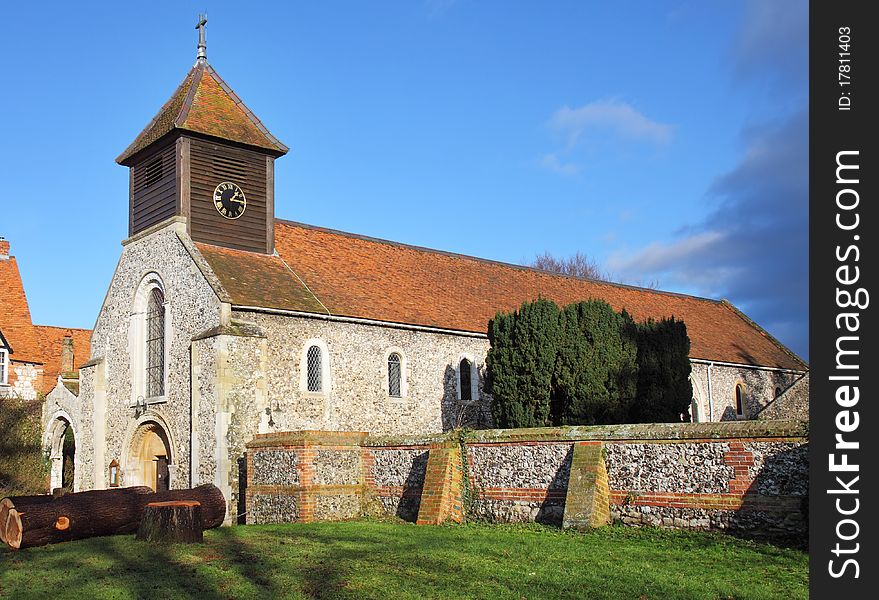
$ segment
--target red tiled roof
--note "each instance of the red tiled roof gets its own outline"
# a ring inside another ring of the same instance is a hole
[[[273,136],[255,115],[238,97],[209,64],[198,62],[189,72],[170,98],[155,117],[116,160],[120,164],[173,130],[189,131],[268,150],[279,156],[285,154],[288,148]]]
[[[74,360],[73,364],[74,370],[90,358],[90,344],[91,330],[38,325],[34,327],[40,347],[44,365],[42,378],[37,390],[47,394],[54,387],[61,372],[61,357],[64,338],[69,335],[73,341]]]
[[[0,329],[11,348],[10,358],[16,361],[32,363],[42,363],[42,356],[31,318],[17,263],[14,256],[0,259]]]
[[[497,311],[511,310],[541,295],[562,305],[589,298],[604,299],[617,310],[625,309],[637,320],[674,316],[685,321],[691,340],[691,358],[801,370],[808,368],[801,360],[727,302],[553,274],[544,271],[406,245],[285,221],[275,220],[276,251],[293,272],[288,272],[264,255],[197,244],[236,305],[329,313],[334,315],[482,333]]]

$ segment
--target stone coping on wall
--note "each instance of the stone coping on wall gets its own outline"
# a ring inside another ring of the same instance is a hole
[[[777,420],[773,421],[742,421],[699,423],[660,423],[533,428],[478,430],[467,432],[464,437],[467,444],[543,441],[552,442],[599,441],[651,441],[706,440],[744,438],[808,438],[808,422]]]
[[[745,438],[750,439],[807,438],[809,434],[808,422],[788,420],[769,420],[765,421],[740,421],[697,423],[660,423],[505,429],[468,430],[464,431],[418,435],[370,435],[364,432],[346,432],[310,430],[258,434],[246,447],[253,448],[280,446],[315,445],[358,446],[375,448],[390,447],[425,446],[445,444],[458,440],[470,444],[530,442],[625,441],[651,441],[712,440]]]
[[[362,445],[365,447],[398,447],[421,446],[428,446],[438,444],[444,444],[456,438],[455,432],[442,433],[415,435],[371,435],[367,436]]]
[[[292,446],[362,446],[368,435],[364,432],[349,432],[314,430],[295,431],[257,434],[252,441],[246,444],[246,448],[258,448]]]

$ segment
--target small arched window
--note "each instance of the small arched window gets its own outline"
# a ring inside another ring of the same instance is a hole
[[[745,413],[744,406],[744,388],[741,384],[737,384],[735,390],[736,414],[739,417],[743,417]]]
[[[402,364],[401,356],[396,353],[391,353],[388,357],[388,392],[389,396],[398,398],[402,397],[402,388],[401,383],[402,377],[401,362]]]
[[[161,288],[155,287],[150,290],[147,306],[146,321],[146,397],[156,397],[164,395],[165,363],[165,299]]]
[[[776,387],[775,389],[774,398],[778,398],[782,394],[782,390],[781,387]]]
[[[471,363],[467,358],[463,358],[459,364],[459,379],[460,399],[463,401],[472,401],[472,368]]]
[[[321,392],[323,389],[323,383],[322,362],[321,349],[318,345],[313,345],[308,348],[307,355],[307,390],[310,392]]]

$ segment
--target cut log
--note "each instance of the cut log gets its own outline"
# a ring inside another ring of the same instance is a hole
[[[12,497],[13,506],[6,524],[6,544],[14,549],[44,545],[50,543],[117,533],[132,532],[136,530],[138,518],[143,505],[149,500],[142,499],[152,495],[152,490],[145,486],[106,490],[97,490],[68,494],[49,501]],[[55,524],[62,515],[68,519],[68,528],[62,530],[56,529]]]
[[[201,543],[203,539],[202,512],[200,503],[196,501],[169,501],[165,502],[152,502],[146,505],[135,539],[151,542],[166,543],[176,542],[191,543]]]
[[[16,507],[16,503],[20,510],[24,510],[22,507],[37,503],[52,502],[53,496],[46,494],[40,495],[29,495],[9,497],[4,497],[0,502],[0,542],[6,543],[6,524],[9,511]]]
[[[151,502],[184,501],[197,501],[201,508],[202,527],[206,529],[220,526],[225,519],[227,508],[225,498],[220,490],[209,483],[192,489],[172,490],[156,493],[147,487],[133,487],[70,493],[54,500],[25,500],[19,504],[18,497],[11,497],[5,525],[0,521],[5,543],[11,548],[17,549],[91,537],[136,532],[146,505]]]

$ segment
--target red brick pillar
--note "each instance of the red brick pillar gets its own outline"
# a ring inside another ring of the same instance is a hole
[[[440,524],[446,521],[461,522],[463,518],[463,468],[460,444],[456,440],[431,445],[429,452],[425,478],[417,520],[417,525]]]
[[[563,521],[563,528],[588,529],[605,525],[610,521],[608,476],[604,456],[603,442],[576,442],[573,447],[570,474],[566,497]]]

